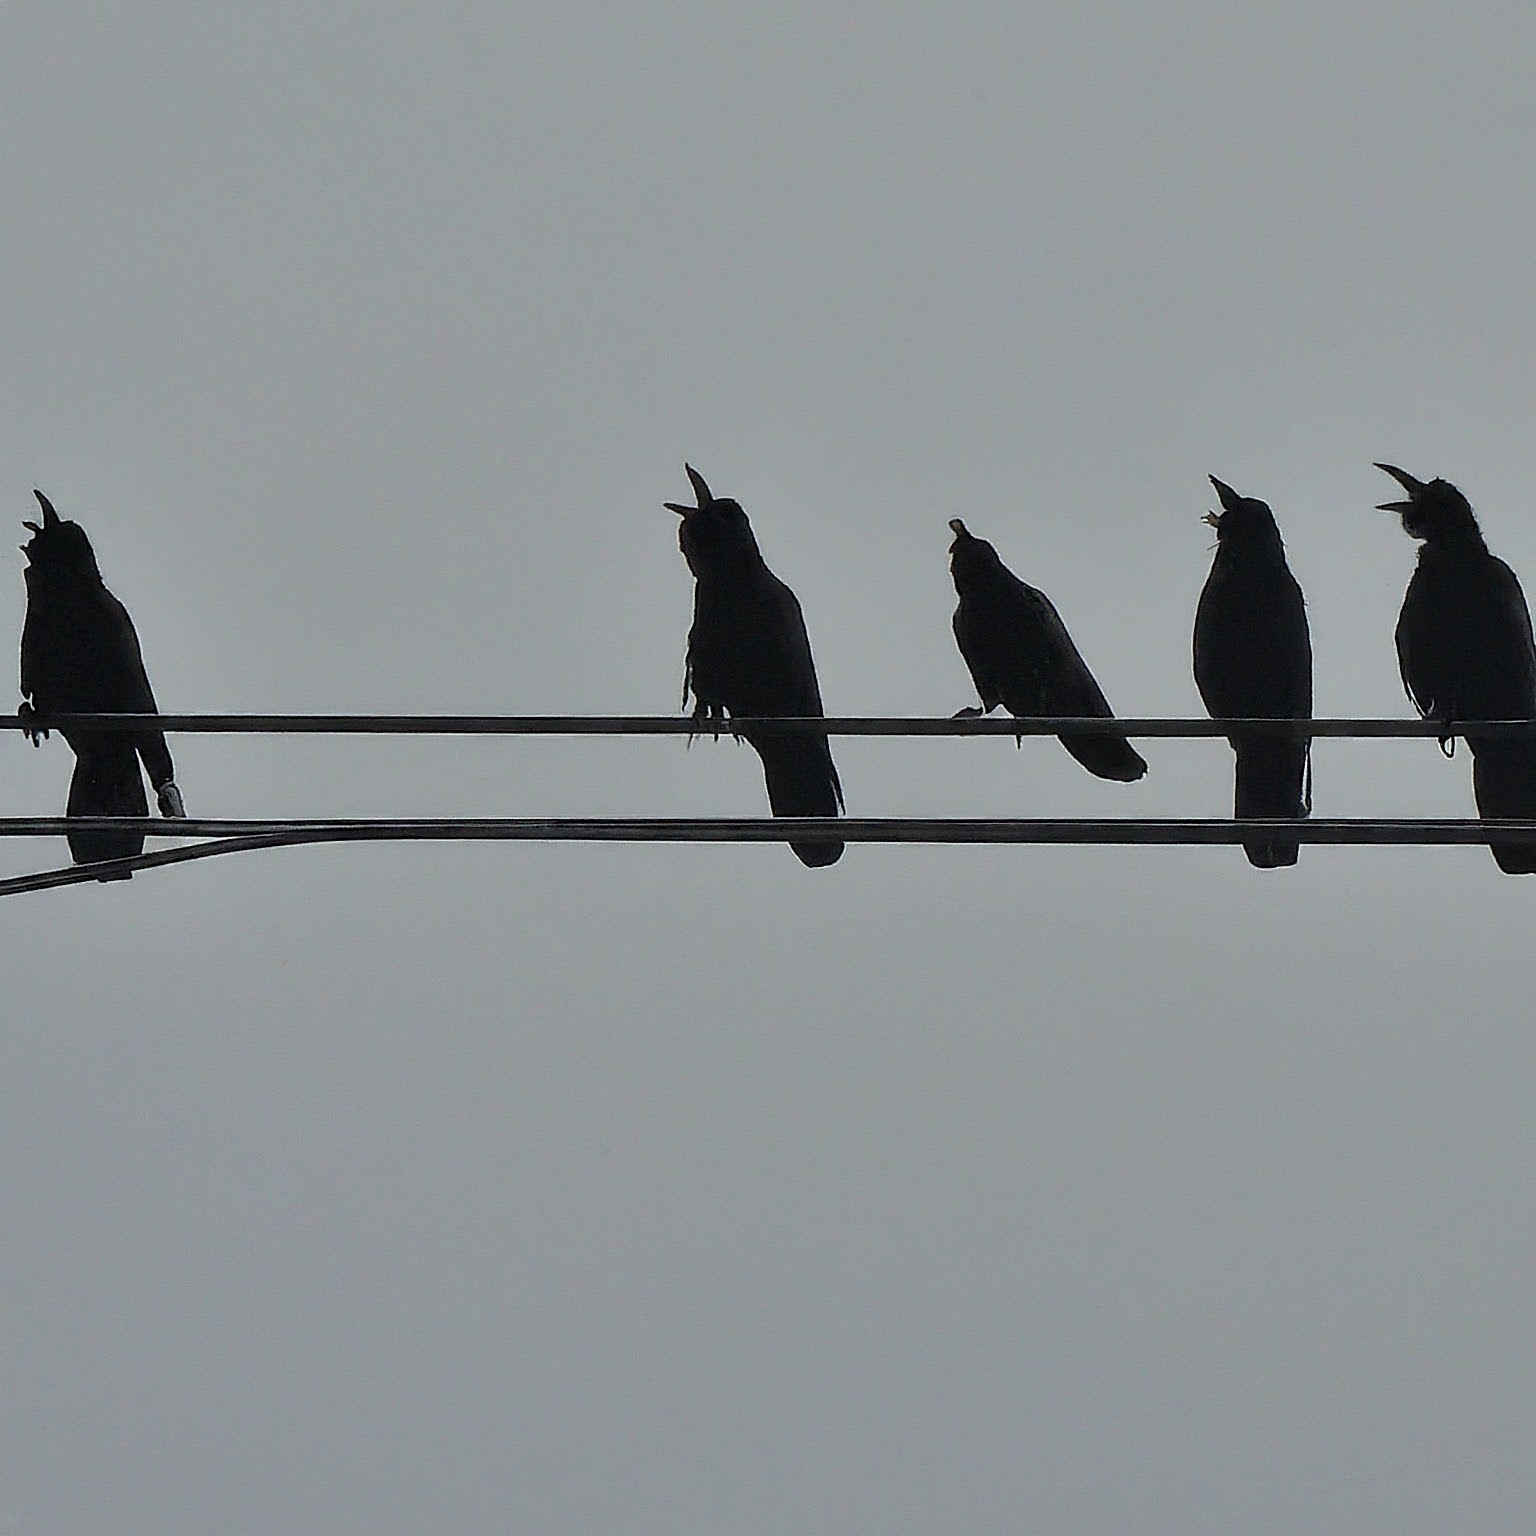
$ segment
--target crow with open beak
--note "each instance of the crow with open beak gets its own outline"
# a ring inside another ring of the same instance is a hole
[[[1287,563],[1283,542],[1270,507],[1211,477],[1223,510],[1205,517],[1218,536],[1214,559],[1198,603],[1193,636],[1193,673],[1207,711],[1215,719],[1312,718],[1312,654],[1304,596]],[[1234,807],[1235,819],[1300,819],[1310,813],[1309,737],[1237,731],[1228,736],[1236,757]],[[1295,865],[1300,850],[1296,836],[1279,833],[1246,840],[1243,846],[1250,863],[1260,869]]]
[[[694,699],[694,716],[701,721],[731,717],[822,717],[824,713],[813,658],[800,605],[791,589],[768,570],[745,512],[736,500],[714,497],[700,473],[686,465],[698,505],[664,504],[680,516],[679,545],[696,582],[693,620],[688,639],[683,702]],[[742,733],[761,758],[771,809],[774,816],[837,816],[844,801],[825,733],[776,733],[749,729]],[[835,841],[801,841],[790,845],[804,864],[817,868],[837,862],[845,845]]]
[[[1443,724],[1442,747],[1449,750],[1457,720],[1536,718],[1536,655],[1530,613],[1518,580],[1509,566],[1488,551],[1468,499],[1445,479],[1422,482],[1395,465],[1377,464],[1407,492],[1404,499],[1382,504],[1380,509],[1397,513],[1407,534],[1421,542],[1417,564],[1406,591],[1395,634],[1401,674],[1407,693],[1421,715]],[[1479,814],[1485,818],[1536,819],[1536,741],[1497,740],[1474,733],[1465,737],[1474,755],[1473,782]],[[1536,873],[1536,845],[1494,841],[1490,850],[1505,873]]]
[[[91,544],[78,523],[60,519],[46,495],[36,491],[43,521],[23,523],[33,534],[25,546],[27,603],[20,653],[22,712],[35,745],[47,731],[49,717],[62,713],[158,713],[134,627],[125,608],[104,585]],[[163,816],[185,816],[163,732],[93,732],[72,727],[62,732],[77,757],[65,811],[68,816],[149,816],[139,762],[149,774]],[[83,832],[68,835],[72,859],[81,864],[137,856],[144,848],[142,834]]]
[[[1004,565],[990,542],[972,535],[958,517],[948,524],[955,536],[950,548],[951,572],[959,601],[952,620],[955,637],[981,700],[981,709],[968,708],[960,714],[988,713],[1000,704],[1020,718],[1063,716],[1112,718],[1113,711],[1047,595],[1020,580]],[[1123,735],[1068,731],[1057,739],[1077,761],[1099,778],[1123,782],[1138,781],[1146,772],[1146,763]]]

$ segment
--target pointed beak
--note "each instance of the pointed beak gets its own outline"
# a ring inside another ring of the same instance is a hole
[[[1378,504],[1378,509],[1396,512],[1400,514],[1413,509],[1414,499],[1423,489],[1425,484],[1397,466],[1376,462],[1375,467],[1390,475],[1409,493],[1409,499],[1390,503]]]
[[[708,487],[702,476],[690,465],[684,465],[695,493],[698,506],[690,507],[676,503],[664,503],[665,508],[686,519],[689,515],[706,507],[713,499]]]
[[[699,508],[705,507],[714,499],[704,478],[690,465],[685,464],[685,469],[694,490]]]
[[[42,491],[34,488],[34,495],[41,507],[43,518],[43,527],[48,527],[59,522],[57,514],[52,504]]]
[[[1231,511],[1243,500],[1233,488],[1213,476],[1208,476],[1210,482],[1218,494],[1224,511]]]

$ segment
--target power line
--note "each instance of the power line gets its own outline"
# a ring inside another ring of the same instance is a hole
[[[281,842],[433,841],[752,843],[823,841],[952,845],[979,844],[1229,845],[1280,832],[1318,845],[1485,845],[1489,840],[1536,843],[1536,820],[1384,818],[1226,819],[1192,818],[1094,819],[1081,818],[761,817],[556,817],[255,819],[83,817],[0,817],[0,839],[61,836],[67,833],[111,832],[197,840],[262,839],[274,845]]]
[[[685,716],[264,714],[185,713],[181,714],[71,713],[48,717],[48,728],[217,734],[656,736],[731,735],[743,732],[897,737],[1052,736],[1065,732],[1172,738],[1219,738],[1238,730],[1282,736],[1370,739],[1440,737],[1448,727],[1439,721],[1377,718],[1257,719],[966,716],[962,717],[845,716],[805,718],[783,717],[701,721]],[[1452,731],[1498,739],[1536,738],[1536,720],[1455,721]],[[40,721],[0,715],[0,725],[16,729],[36,728]]]
[[[860,843],[954,845],[979,844],[1208,846],[1231,844],[1283,828],[1304,843],[1329,845],[1424,846],[1486,845],[1493,836],[1504,842],[1536,842],[1536,821],[1385,819],[1221,820],[1182,818],[1129,820],[982,818],[436,818],[237,820],[218,819],[154,820],[130,817],[0,818],[0,838],[56,836],[69,832],[127,832],[196,839],[192,846],[151,851],[130,858],[64,867],[0,881],[0,897],[95,880],[104,874],[123,873],[260,849],[320,843],[424,841],[775,843],[823,839]]]
[[[1377,819],[1227,820],[1176,818],[1134,820],[982,818],[435,818],[233,820],[223,819],[149,820],[134,817],[0,818],[0,838],[56,836],[70,832],[123,832],[195,839],[191,846],[151,851],[129,858],[48,870],[0,881],[0,897],[94,880],[106,876],[262,849],[320,843],[498,841],[509,842],[777,843],[823,839],[859,843],[954,845],[1101,845],[1202,846],[1234,844],[1282,828],[1302,842],[1321,845],[1426,846],[1481,846],[1496,837],[1501,842],[1536,843],[1536,820]]]

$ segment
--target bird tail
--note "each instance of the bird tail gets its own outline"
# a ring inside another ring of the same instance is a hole
[[[1517,741],[1500,742],[1469,742],[1474,752],[1473,780],[1475,796],[1480,816],[1488,818],[1536,819],[1536,743]],[[1536,873],[1536,843],[1496,842],[1490,844],[1491,852],[1500,869],[1507,874]]]
[[[761,759],[771,810],[774,816],[838,816],[843,804],[841,787],[826,737],[811,734],[762,736],[754,733],[748,738]],[[790,846],[805,866],[822,867],[837,862],[845,849],[842,842],[792,842]]]
[[[1307,782],[1309,762],[1310,740],[1240,737],[1234,740],[1236,760],[1234,815],[1238,819],[1302,818],[1309,814],[1310,791]],[[1296,865],[1300,851],[1297,837],[1283,833],[1244,841],[1243,848],[1251,864],[1259,868],[1276,868]]]
[[[126,734],[79,747],[66,808],[66,816],[148,816],[148,804],[134,743]],[[144,836],[130,832],[71,832],[67,838],[73,861],[83,864],[135,856],[143,852]],[[132,872],[102,878],[129,878]]]
[[[1094,733],[1068,733],[1058,738],[1069,753],[1085,768],[1099,778],[1121,782],[1135,782],[1147,772],[1147,763],[1124,736]]]

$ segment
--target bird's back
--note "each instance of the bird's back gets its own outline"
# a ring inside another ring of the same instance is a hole
[[[956,608],[953,624],[957,642],[985,704],[1001,703],[1017,716],[1052,715],[1108,716],[1112,711],[1049,597],[1004,569],[983,585],[967,588]]]

